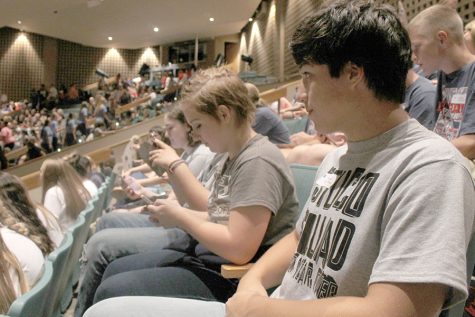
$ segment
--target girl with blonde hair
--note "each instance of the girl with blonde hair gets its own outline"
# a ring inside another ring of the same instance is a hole
[[[73,224],[79,214],[85,207],[87,202],[90,198],[90,194],[83,185],[81,177],[77,173],[68,163],[63,160],[46,159],[43,163],[40,169],[40,176],[42,187],[42,204],[57,217],[63,233]]]
[[[11,229],[26,236],[36,243],[45,255],[49,253],[62,242],[63,234],[57,220],[53,214],[40,204],[35,204],[31,199],[28,192],[19,178],[8,173],[0,173],[0,198],[5,207],[4,212],[0,212],[0,222]]]

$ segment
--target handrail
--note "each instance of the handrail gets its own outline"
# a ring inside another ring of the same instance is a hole
[[[151,98],[151,96],[145,96],[147,97],[138,98],[131,102],[123,106],[118,107],[115,111],[115,114],[118,115],[122,114],[122,113],[130,110],[150,100]]]
[[[16,159],[27,153],[27,148],[28,147],[24,146],[23,147],[16,149],[10,151],[6,153],[5,154],[6,159],[9,160]]]
[[[129,140],[126,139],[118,144],[116,144],[110,147],[97,150],[87,154],[94,162],[96,164],[107,161],[111,157],[112,153],[112,149],[117,146],[127,143]],[[31,190],[40,186],[40,172],[38,171],[33,173],[32,173],[25,176],[21,177],[21,179],[27,190]]]
[[[0,115],[0,119],[3,119],[5,117],[10,116],[12,117],[17,114],[19,114],[22,112],[19,110],[15,110],[11,111],[7,113],[1,113]]]
[[[60,152],[52,152],[47,155],[27,161],[23,164],[10,167],[7,171],[8,172],[17,176],[22,177],[35,172],[39,170],[43,161],[48,158],[57,159],[76,151],[80,154],[86,155],[98,149],[111,147],[113,148],[123,141],[128,142],[131,136],[135,134],[140,135],[146,132],[151,128],[157,125],[163,123],[163,115],[160,116],[142,121],[142,122],[120,129],[114,131],[114,132],[87,142],[76,144],[65,148]]]
[[[99,88],[98,87],[98,82],[94,82],[96,83],[89,84],[83,87],[82,90],[84,91],[88,91]],[[105,78],[105,83],[108,85],[116,81],[116,79],[115,77],[111,77],[106,79]]]
[[[264,92],[260,93],[260,98],[269,104],[280,99],[282,97],[286,97],[288,88],[292,86],[298,85],[298,84],[300,80],[296,80],[296,81],[291,82],[275,88],[268,90]]]

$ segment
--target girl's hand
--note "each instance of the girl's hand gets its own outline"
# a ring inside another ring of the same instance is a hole
[[[149,217],[152,222],[158,223],[164,227],[167,228],[179,227],[179,223],[178,219],[179,217],[179,213],[185,212],[183,211],[181,206],[175,201],[171,201],[166,199],[157,199],[153,205],[147,205],[144,209],[144,213],[149,213]]]
[[[165,169],[167,169],[171,163],[179,159],[180,158],[174,149],[162,141],[154,138],[153,142],[157,149],[150,152],[150,160],[152,163],[152,165],[157,165]]]

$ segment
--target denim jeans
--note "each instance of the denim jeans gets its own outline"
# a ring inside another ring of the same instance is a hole
[[[165,229],[162,227],[144,227],[140,228],[114,228],[101,230],[92,236],[87,244],[85,258],[84,275],[80,285],[77,304],[75,312],[75,317],[80,317],[88,307],[92,305],[96,290],[101,282],[102,276],[108,265],[116,259],[126,256],[143,252],[151,252],[159,250],[166,247],[177,247],[182,248],[187,246],[190,240],[190,236],[180,229]]]

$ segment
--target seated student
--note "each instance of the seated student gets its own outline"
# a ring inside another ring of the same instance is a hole
[[[462,20],[455,10],[443,5],[434,5],[422,11],[411,20],[408,28],[417,62],[421,67],[426,75],[439,70],[438,77],[436,105],[436,119],[434,132],[451,142],[469,160],[475,159],[475,91],[472,86],[475,79],[475,56],[470,53],[464,42]]]
[[[92,167],[93,163],[89,157],[81,155],[77,153],[72,153],[72,154],[64,158],[74,169],[81,178],[83,186],[86,188],[89,193],[90,197],[96,196],[98,192],[98,187],[89,179],[92,175]]]
[[[289,136],[289,132],[287,128],[279,116],[272,111],[269,107],[267,107],[259,97],[259,92],[258,88],[254,85],[250,83],[245,83],[246,87],[248,91],[248,95],[252,102],[256,108],[255,118],[252,127],[256,132],[269,138],[269,141],[275,144],[286,144],[290,143]]]
[[[319,166],[327,154],[331,152],[340,146],[346,144],[346,138],[344,134],[345,133],[337,132],[326,134],[321,134],[317,132],[318,139],[316,138],[310,143],[299,145],[291,149],[281,149],[288,163],[290,164],[294,163],[308,165]]]
[[[25,235],[37,244],[44,254],[46,255],[52,251],[54,247],[58,247],[61,243],[64,236],[55,216],[43,206],[39,204],[34,204],[30,197],[26,188],[18,177],[8,173],[0,173],[0,199],[4,205],[4,213],[0,215],[0,222],[11,229]]]
[[[183,152],[179,158],[183,159],[190,169],[196,178],[213,157],[214,155],[207,146],[194,138],[190,127],[186,121],[183,113],[178,105],[165,114],[164,122],[165,128],[165,138],[169,139],[171,146],[175,149]],[[146,163],[140,167],[135,167],[125,171],[125,176],[131,175],[132,173],[137,171],[148,172],[153,171]],[[150,179],[139,180],[138,183],[144,186],[158,183],[160,176],[156,175]],[[151,140],[159,136],[151,135]]]
[[[42,203],[47,209],[53,213],[58,220],[62,230],[64,232],[74,223],[78,215],[85,207],[87,202],[90,198],[90,194],[84,186],[80,177],[72,167],[68,163],[61,159],[46,159],[43,163],[40,169],[40,178],[42,190]]]
[[[258,256],[275,241],[292,228],[298,209],[291,172],[279,150],[266,138],[256,134],[250,126],[254,110],[242,81],[223,67],[197,73],[185,89],[182,102],[183,111],[195,134],[214,151],[223,155],[217,170],[213,184],[209,191],[198,182],[184,162],[162,142],[155,141],[162,148],[152,152],[153,163],[168,167],[170,181],[177,192],[188,197],[187,201],[192,210],[161,200],[156,201],[157,205],[146,208],[152,219],[167,228],[181,228],[191,235],[186,244],[172,246],[179,251],[163,250],[167,254],[176,259],[185,257],[188,269],[172,265],[168,268],[156,268],[157,260],[171,257],[161,255],[160,251],[137,254],[142,267],[133,267],[132,277],[133,283],[126,286],[122,291],[126,294],[137,291],[157,294],[186,295],[225,300],[235,291],[236,281],[223,279],[219,272],[219,263],[246,263]],[[108,293],[117,287],[109,284],[130,281],[119,274],[104,280],[95,296],[96,300],[116,294]],[[123,264],[135,261],[133,255],[113,261],[107,269]],[[79,307],[81,295],[80,291],[78,299]],[[78,308],[75,316],[80,316]],[[148,281],[143,280],[149,274]]]
[[[309,96],[309,114],[322,132],[343,131],[348,138],[348,145],[339,148],[327,156],[318,169],[312,192],[294,230],[268,250],[241,280],[237,292],[226,304],[164,298],[124,297],[101,302],[86,313],[85,317],[106,316],[187,316],[186,312],[195,317],[222,316],[256,317],[265,316],[399,316],[435,316],[442,310],[466,298],[466,251],[474,226],[475,188],[463,158],[448,142],[430,132],[408,116],[400,106],[404,96],[405,80],[410,63],[411,51],[409,37],[392,10],[387,7],[377,7],[365,1],[344,1],[334,2],[301,22],[292,38],[290,46],[304,80]],[[279,284],[279,288],[269,298],[266,289]],[[458,186],[447,187],[448,182]]]
[[[43,271],[44,257],[37,245],[28,238],[5,227],[0,224],[0,261],[3,265],[0,265],[0,314],[6,314],[11,304],[16,298],[29,290],[41,277]]]
[[[431,81],[422,76],[418,75],[411,67],[406,78],[406,88],[405,97],[403,105],[404,110],[408,113],[410,117],[415,119],[425,127],[430,130],[434,128],[436,112],[435,106],[436,92],[436,88]]]
[[[0,314],[6,314],[12,302],[18,297],[29,290],[40,278],[42,273],[44,261],[44,256],[36,245],[31,240],[24,236],[6,228],[0,225]]]

